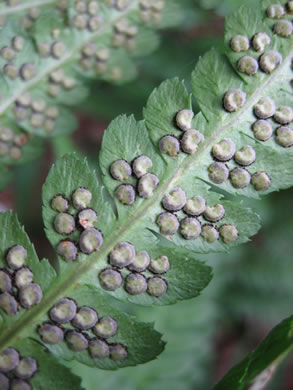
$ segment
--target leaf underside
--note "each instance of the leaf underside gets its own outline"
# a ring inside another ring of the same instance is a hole
[[[63,296],[74,300],[78,307],[88,305],[104,316],[116,318],[118,322],[118,332],[109,344],[122,343],[129,353],[123,361],[91,359],[87,351],[73,352],[64,342],[51,346],[46,345],[53,355],[66,360],[75,359],[87,365],[110,369],[141,363],[155,358],[164,349],[159,335],[150,325],[140,324],[114,308],[116,299],[143,305],[164,305],[198,296],[212,278],[211,268],[200,261],[202,254],[224,252],[235,246],[248,241],[259,229],[259,217],[231,195],[240,195],[254,198],[292,185],[292,149],[289,144],[292,139],[291,84],[292,37],[282,37],[277,34],[276,20],[267,17],[266,9],[275,2],[270,0],[251,8],[243,7],[227,21],[226,30],[227,53],[223,55],[213,49],[200,60],[193,73],[193,94],[202,109],[187,125],[187,129],[196,129],[201,140],[194,153],[188,154],[178,149],[175,156],[168,155],[162,147],[162,138],[168,136],[171,143],[185,147],[182,138],[185,134],[178,124],[178,111],[192,109],[190,95],[182,82],[177,79],[166,81],[152,93],[144,111],[144,121],[137,122],[134,117],[120,116],[111,123],[105,133],[99,161],[103,182],[98,181],[95,172],[90,169],[86,161],[73,154],[64,156],[52,167],[43,189],[43,217],[47,236],[53,247],[58,248],[59,268],[58,277],[54,275],[47,261],[38,262],[35,253],[30,260],[29,266],[35,274],[35,280],[46,292],[40,303],[29,310],[21,309],[14,318],[4,315],[2,320],[5,331],[0,337],[0,347],[14,346],[18,337],[28,336],[42,341],[37,334],[40,325],[50,320],[48,312]],[[245,51],[251,62],[261,67],[252,77],[240,72],[239,61],[244,54],[230,50],[231,39],[240,34],[248,46],[256,33],[266,33],[270,41],[261,53],[250,47]],[[32,248],[14,216],[7,212],[1,215],[4,237],[0,245],[3,268],[7,249],[17,244]],[[275,104],[275,112],[266,119],[266,126],[271,126],[273,134],[263,143],[252,129],[259,118],[256,108],[259,101],[268,96]],[[172,195],[175,189],[182,192],[188,201],[197,196],[205,200],[206,211],[195,217],[181,205],[178,211],[171,211],[165,197],[178,205]],[[131,167],[136,175],[135,158],[146,156],[152,164],[147,174],[139,178],[129,174]],[[73,227],[65,232],[62,217],[51,202],[57,196],[67,203],[64,210]],[[136,256],[147,253],[151,260],[150,267],[133,273],[134,251]],[[122,181],[116,180],[112,164],[120,160],[128,170]],[[64,243],[77,251],[70,261],[65,261],[59,247]],[[268,354],[270,365],[282,351],[287,350],[291,340],[290,335],[284,338],[281,350]],[[255,159],[249,166],[243,163],[243,147],[255,153]],[[92,195],[79,207],[75,202],[76,190]],[[170,265],[161,274],[153,265],[163,257]],[[175,231],[166,233],[166,225],[161,224],[159,217],[165,214]],[[80,207],[96,217],[91,221],[80,218]],[[42,280],[42,267],[48,267],[47,272],[53,277]],[[232,155],[224,161],[220,161],[227,151],[224,147],[232,148]],[[117,197],[122,185],[127,191],[123,198]],[[19,236],[6,235],[5,231],[19,230]],[[130,262],[123,266],[118,262],[131,256]],[[271,72],[270,67],[276,58],[280,60]],[[112,276],[106,285],[105,272]],[[285,14],[284,19],[291,20],[291,15]],[[279,127],[285,127],[285,133],[280,133]],[[96,247],[86,252],[87,245]],[[251,373],[246,381],[254,379]],[[281,119],[288,114],[290,120]],[[264,365],[254,375],[264,370]],[[71,324],[64,327],[69,331]],[[214,172],[215,165],[220,172]]]

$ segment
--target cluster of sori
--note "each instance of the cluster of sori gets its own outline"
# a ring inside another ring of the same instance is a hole
[[[157,24],[157,25],[161,23],[161,17],[162,17],[161,13],[165,6],[165,0],[140,0],[139,4],[140,6],[140,13],[141,19],[144,23]]]
[[[50,310],[49,315],[51,322],[46,322],[39,326],[38,332],[44,343],[53,345],[61,343],[65,341],[68,347],[75,352],[88,351],[89,355],[94,359],[100,359],[109,358],[115,361],[125,360],[129,354],[126,346],[118,342],[109,343],[108,340],[116,335],[118,330],[118,324],[116,320],[109,316],[99,317],[98,313],[91,307],[85,306],[78,308],[76,302],[69,298],[63,298],[54,305]]]
[[[249,146],[243,146],[237,153],[235,143],[230,139],[224,139],[212,147],[211,154],[216,161],[209,166],[209,177],[212,182],[216,184],[222,184],[229,178],[232,185],[237,189],[245,188],[251,183],[256,191],[264,191],[268,189],[271,184],[271,179],[267,173],[263,171],[259,171],[251,173],[245,168],[255,162],[256,158],[256,154],[253,148]],[[251,128],[255,138],[259,141],[264,142],[270,140],[274,135],[275,143],[281,147],[287,148],[293,146],[293,130],[289,126],[293,121],[293,108],[281,105],[278,107],[272,98],[264,96],[253,107],[253,114],[256,118]],[[256,74],[259,69],[268,74],[274,71],[282,62],[282,56],[278,51],[274,50],[265,51],[266,47],[271,44],[271,38],[266,32],[259,32],[250,39],[246,36],[242,35],[237,35],[231,39],[230,44],[231,49],[236,53],[241,53],[250,50],[251,55],[247,55],[240,57],[237,63],[237,67],[240,72],[245,73],[250,76]],[[278,35],[285,38],[291,36],[293,31],[293,26],[292,21],[283,19],[287,14],[293,14],[293,2],[289,1],[286,5],[276,4],[269,6],[266,11],[266,16],[271,19],[280,19],[273,26],[273,32]],[[223,98],[223,105],[225,110],[230,113],[234,113],[241,109],[246,102],[246,93],[240,89],[235,88],[226,92]],[[230,170],[226,162],[234,158],[236,163],[241,166]],[[262,54],[257,58],[253,57],[253,52]]]
[[[119,11],[123,11],[127,10],[127,8],[131,5],[132,1],[133,0],[104,0],[104,1],[108,6],[113,8]]]
[[[97,1],[93,0],[88,1],[76,0],[75,4],[75,8],[76,14],[73,19],[73,26],[78,30],[83,30],[87,29],[88,31],[95,32],[100,28],[102,24],[102,20],[100,15],[98,15],[99,9],[99,5]]]
[[[149,198],[153,195],[154,191],[159,185],[159,179],[155,174],[147,172],[152,168],[152,160],[148,156],[142,155],[136,158],[135,158],[132,164],[124,160],[117,160],[113,162],[110,168],[110,173],[114,180],[121,181],[125,181],[132,177],[132,173],[138,179],[137,186],[137,191],[139,196],[144,199]],[[131,205],[135,202],[136,198],[136,190],[134,186],[130,184],[122,183],[115,191],[115,197],[124,205]]]
[[[258,120],[253,124],[252,128],[255,138],[259,140],[264,142],[270,139],[274,134],[276,143],[284,148],[293,146],[293,130],[288,125],[293,122],[293,109],[288,106],[282,106],[277,109],[274,102],[271,98],[267,97],[262,97],[259,101],[254,107],[254,114]],[[277,127],[273,130],[273,123],[278,123]]]
[[[92,200],[92,194],[87,188],[80,187],[75,190],[72,195],[72,201],[73,207],[70,206],[70,202],[63,194],[58,194],[52,199],[51,204],[52,209],[58,212],[54,220],[54,227],[57,233],[68,236],[75,232],[77,228],[82,231],[79,237],[79,241],[78,243],[73,240],[67,239],[60,241],[57,247],[57,252],[63,260],[70,262],[76,260],[78,255],[79,250],[84,254],[90,254],[99,249],[103,242],[103,237],[102,232],[93,226],[97,222],[98,218],[96,211],[89,207]]]
[[[216,144],[212,147],[212,156],[216,161],[209,166],[209,177],[212,182],[218,184],[224,183],[229,177],[232,185],[239,189],[247,187],[251,183],[257,191],[263,191],[268,189],[271,183],[271,179],[267,173],[263,171],[255,172],[251,175],[246,168],[235,168],[229,172],[228,166],[224,163],[230,160],[234,157],[235,162],[242,166],[248,166],[254,163],[256,159],[256,154],[253,148],[249,146],[243,146],[237,153],[234,142],[230,139],[223,139],[220,143]],[[273,100],[268,97],[263,97],[253,106],[253,113],[257,119],[252,126],[252,130],[255,138],[260,141],[264,142],[270,139],[274,134],[276,143],[280,146],[286,148],[293,145],[293,130],[288,126],[293,120],[293,109],[288,106],[281,106],[277,109]],[[246,99],[246,94],[239,89],[231,89],[225,94],[223,102],[225,110],[232,113],[235,112],[241,108],[245,103]],[[275,130],[272,128],[274,123],[278,124]]]
[[[21,158],[22,154],[22,147],[28,143],[29,137],[26,133],[17,133],[9,127],[0,127],[0,157],[4,157],[9,156],[13,160],[17,160]]]
[[[94,42],[90,42],[83,46],[81,53],[81,57],[79,63],[82,68],[87,71],[94,69],[96,74],[99,75],[104,74],[108,69],[108,62],[110,55],[110,50],[107,48],[98,48],[98,45]]]
[[[240,150],[236,151],[235,143],[230,138],[226,138],[217,143],[212,146],[211,153],[215,161],[208,167],[209,177],[212,182],[216,184],[221,184],[227,181],[228,177],[233,187],[237,189],[243,189],[249,186],[250,182],[256,191],[263,191],[268,189],[271,183],[271,180],[267,173],[263,171],[257,171],[252,174],[248,171],[247,167],[253,164],[256,160],[256,152],[251,146],[247,145],[243,146]],[[233,158],[235,162],[241,166],[231,169],[230,172],[227,162]]]
[[[31,126],[36,129],[40,128],[44,128],[47,133],[51,133],[55,128],[57,120],[59,116],[59,110],[56,106],[52,105],[48,105],[44,99],[39,97],[34,98],[30,93],[26,92],[16,99],[13,109],[13,113],[15,118],[18,122],[24,121],[28,121]]]
[[[282,19],[278,21],[273,25],[273,32],[278,35],[282,37],[288,37],[292,34],[293,30],[292,21],[290,20],[283,19],[286,15],[292,15],[293,13],[293,1],[288,1],[286,5],[284,6],[280,4],[275,4],[268,7],[266,13],[267,13],[267,17],[271,19]]]
[[[105,290],[114,291],[121,287],[125,278],[124,288],[130,295],[136,295],[146,293],[154,297],[159,297],[163,295],[167,292],[168,286],[167,281],[160,276],[167,273],[170,268],[170,263],[167,256],[161,256],[156,259],[151,259],[148,253],[145,251],[136,252],[135,248],[131,243],[125,242],[119,242],[109,254],[109,263],[112,268],[107,268],[101,271],[99,275],[100,284]]]
[[[77,85],[77,83],[76,79],[70,76],[67,76],[62,68],[58,68],[51,72],[48,78],[48,87],[47,92],[49,96],[54,97],[58,97],[62,90],[66,91],[71,90]]]
[[[19,303],[23,308],[27,309],[39,304],[43,296],[42,290],[39,284],[33,282],[34,274],[25,264],[27,253],[26,249],[20,245],[16,245],[9,249],[6,256],[7,267],[0,270],[0,307],[7,315],[12,316],[16,314],[19,308]]]
[[[135,38],[137,34],[138,30],[137,26],[135,25],[129,25],[129,21],[125,18],[122,18],[116,22],[114,26],[114,33],[112,39],[112,46],[116,48],[123,47],[130,51],[135,50],[136,48],[136,40]]]
[[[16,349],[10,347],[0,352],[0,390],[33,390],[33,388],[29,381],[36,374],[38,370],[38,362],[34,359],[30,357],[22,357]]]
[[[167,212],[164,212],[159,215],[156,222],[160,228],[160,232],[165,235],[174,235],[179,231],[185,240],[193,240],[197,239],[201,236],[207,243],[214,243],[221,237],[224,243],[230,244],[238,238],[238,232],[236,226],[229,224],[224,224],[218,227],[214,224],[220,221],[225,217],[225,208],[220,204],[208,206],[205,199],[200,196],[195,196],[189,199],[188,200],[185,193],[179,186],[163,197],[162,205]],[[175,213],[179,211],[179,215]]]
[[[39,17],[41,13],[41,8],[37,7],[32,7],[27,10],[26,15],[22,17],[20,23],[22,27],[26,30],[28,30],[32,28],[35,22]]]
[[[277,50],[269,50],[264,52],[265,48],[271,44],[271,38],[266,32],[258,32],[250,39],[244,35],[237,35],[231,39],[230,46],[233,51],[237,53],[246,52],[253,49],[256,53],[251,50],[251,55],[247,55],[240,57],[237,63],[237,68],[239,72],[247,74],[248,76],[252,76],[256,74],[260,68],[264,73],[272,73],[282,61],[282,56]],[[266,13],[268,18],[273,19],[280,19],[273,25],[272,29],[274,33],[281,37],[286,38],[291,37],[293,30],[293,25],[291,20],[284,19],[287,13],[292,15],[293,11],[293,2],[289,1],[286,6],[279,4],[275,4],[268,7]],[[258,53],[262,53],[259,58],[257,57]]]
[[[159,146],[161,152],[170,156],[170,157],[174,157],[178,155],[181,150],[188,154],[194,154],[197,150],[200,143],[204,141],[204,136],[198,131],[192,128],[192,121],[194,114],[192,110],[186,109],[182,109],[176,114],[175,119],[175,123],[178,129],[182,130],[183,134],[180,140],[174,135],[168,135],[164,136],[160,139]]]
[[[19,23],[22,28],[26,30],[30,30],[33,26],[35,22],[41,14],[41,5],[47,5],[46,3],[42,4],[39,1],[39,7],[32,7],[30,6],[26,7],[23,0],[4,0],[0,1],[0,5],[1,7],[1,2],[6,4],[4,5],[8,7],[12,7],[23,6],[23,9],[26,10],[24,14],[22,13],[20,18]],[[58,11],[62,12],[67,8],[69,4],[69,0],[57,0],[54,5]],[[2,15],[0,17],[0,27],[4,26],[9,19],[9,15],[6,16]]]
[[[25,39],[22,35],[18,35],[13,37],[11,41],[9,46],[5,46],[1,48],[0,53],[1,58],[3,59],[5,63],[3,67],[3,72],[6,77],[12,80],[14,80],[19,77],[24,81],[28,81],[34,77],[36,73],[36,67],[32,64],[24,63],[19,66],[15,64],[17,58],[17,54],[23,50],[25,43]]]
[[[86,71],[93,71],[98,76],[105,74],[109,69],[108,63],[110,55],[110,49],[99,47],[96,42],[92,41],[85,44],[80,51],[81,55],[79,61],[79,65]],[[98,14],[99,6],[96,1],[76,1],[75,6],[76,14],[73,20],[73,24],[76,29],[82,30],[84,29],[93,32],[97,31],[102,24],[101,18]],[[135,36],[137,33],[137,26],[129,26],[127,18],[121,18],[116,22],[112,36],[112,45],[114,48],[123,47],[133,51],[136,47]],[[111,1],[106,5],[113,7],[119,11],[123,11],[127,9],[129,5],[129,1]],[[110,71],[109,77],[114,81],[119,81],[122,77],[121,68],[114,66]]]
[[[251,45],[254,50],[258,53],[263,53],[258,59],[251,56],[246,55],[240,58],[237,63],[237,68],[239,72],[247,74],[248,76],[252,76],[256,74],[260,68],[264,72],[269,74],[273,72],[282,61],[282,57],[280,53],[275,50],[271,50],[264,52],[266,46],[267,46],[271,43],[271,39],[268,34],[264,32],[261,32],[254,35],[251,41],[251,43],[247,36],[241,35],[237,35],[233,37],[230,43],[231,48],[235,52],[244,52],[249,50]]]
[[[56,60],[60,59],[64,56],[66,52],[66,48],[65,44],[61,41],[57,40],[50,44],[51,43],[38,43],[37,48],[39,53],[42,58],[51,57]],[[51,36],[54,40],[58,38],[60,34],[60,30],[58,29],[54,29],[54,27],[51,31]]]

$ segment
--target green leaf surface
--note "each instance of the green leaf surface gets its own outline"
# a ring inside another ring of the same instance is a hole
[[[243,361],[229,371],[225,376],[213,389],[216,390],[226,390],[230,389],[241,390],[246,389],[248,385],[255,386],[267,384],[271,378],[276,368],[292,349],[293,338],[292,337],[292,325],[293,317],[291,316],[276,326],[254,351],[249,354]]]

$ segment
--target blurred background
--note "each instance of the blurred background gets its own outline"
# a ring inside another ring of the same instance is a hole
[[[164,353],[156,360],[140,367],[124,369],[114,372],[100,371],[86,368],[76,363],[69,363],[76,374],[83,373],[84,380],[83,385],[88,390],[125,390],[207,390],[237,362],[253,349],[274,325],[293,313],[292,295],[293,291],[293,236],[292,189],[271,195],[260,201],[243,200],[261,216],[262,228],[250,243],[234,250],[228,255],[208,255],[205,259],[214,269],[214,278],[200,298],[163,308],[143,308],[132,305],[123,308],[142,320],[155,322],[157,330],[163,333],[167,345]],[[113,86],[99,82],[90,84],[91,94],[83,104],[75,109],[80,126],[71,138],[61,138],[52,140],[41,159],[17,168],[16,177],[8,189],[0,193],[0,210],[11,208],[17,212],[35,246],[40,258],[47,257],[54,260],[55,256],[44,235],[41,214],[41,187],[54,160],[66,152],[73,151],[87,156],[93,167],[97,170],[97,156],[103,133],[110,121],[121,113],[134,114],[137,120],[142,118],[142,109],[151,91],[167,78],[178,77],[190,85],[190,74],[200,56],[213,46],[223,51],[224,17],[240,6],[244,0],[180,0],[187,13],[181,26],[173,30],[164,31],[161,36],[161,44],[158,50],[138,63],[139,78],[123,86]],[[279,370],[267,390],[293,390],[293,359],[288,359]],[[252,0],[245,0],[253,5]]]

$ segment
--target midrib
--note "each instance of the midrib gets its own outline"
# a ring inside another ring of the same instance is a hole
[[[144,201],[142,205],[132,217],[119,227],[116,227],[114,234],[104,241],[102,248],[97,254],[93,254],[84,262],[79,264],[65,280],[52,289],[51,293],[47,294],[43,299],[40,304],[24,314],[22,318],[16,322],[14,326],[6,331],[2,330],[3,336],[0,337],[0,350],[12,343],[14,339],[19,338],[22,331],[27,327],[34,324],[37,318],[49,310],[60,297],[64,296],[67,291],[72,287],[102,259],[106,257],[111,250],[128,232],[131,229],[145,217],[150,209],[159,201],[160,202],[164,194],[174,186],[176,182],[180,180],[187,170],[193,168],[198,162],[200,158],[205,152],[209,153],[211,145],[241,118],[242,114],[253,107],[253,106],[263,94],[265,90],[274,82],[285,67],[290,63],[293,56],[293,51],[292,51],[278,68],[250,98],[242,108],[237,113],[233,115],[232,119],[227,121],[223,126],[219,127],[215,135],[205,142],[199,152],[192,156],[186,157],[178,168],[174,175],[162,181],[154,196],[149,199]]]

